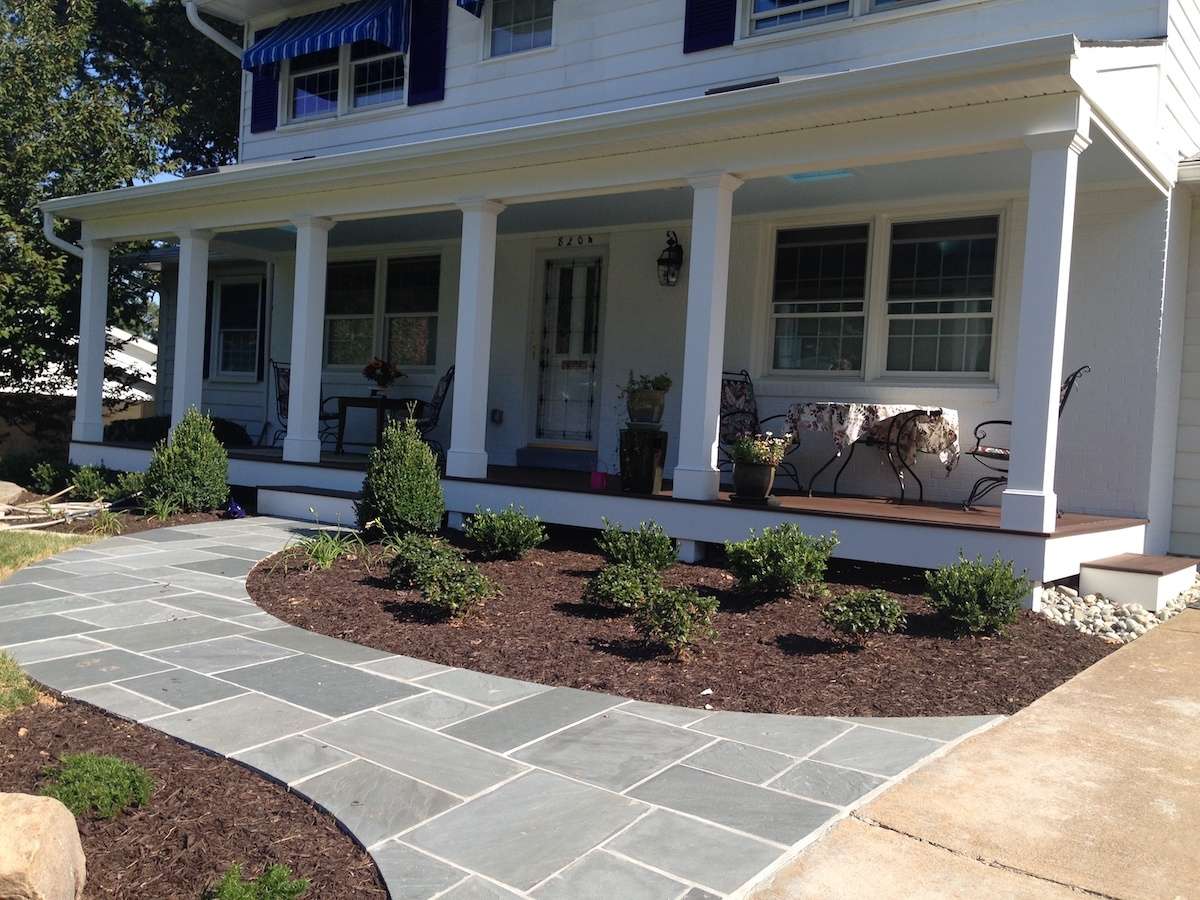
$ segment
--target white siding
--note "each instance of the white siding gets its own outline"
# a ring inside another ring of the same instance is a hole
[[[1165,138],[1178,148],[1182,158],[1195,156],[1200,150],[1200,5],[1194,0],[1169,0],[1168,57],[1165,69],[1164,126]]]

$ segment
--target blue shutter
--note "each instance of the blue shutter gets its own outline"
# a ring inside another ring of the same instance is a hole
[[[734,42],[737,24],[737,0],[687,0],[685,16],[683,49],[686,54],[730,45]]]
[[[278,89],[279,66],[275,64],[258,67],[252,70],[252,87],[250,129],[251,133],[258,133],[276,130],[278,119]],[[268,28],[256,32],[254,38],[256,43],[269,34],[272,29]]]
[[[258,351],[256,373],[256,380],[260,382],[264,381],[267,332],[267,322],[270,308],[268,302],[267,292],[268,282],[264,277],[260,283],[259,323],[257,347]]]
[[[409,107],[443,100],[445,95],[445,76],[447,51],[449,0],[412,0],[412,38],[408,58],[407,87],[407,102]]]
[[[214,307],[214,292],[213,281],[208,281],[206,287],[205,331],[204,344],[203,369],[202,376],[205,381],[210,378],[210,366],[212,354],[213,319]],[[177,308],[176,315],[180,313]],[[178,294],[177,296],[177,307],[178,307]]]

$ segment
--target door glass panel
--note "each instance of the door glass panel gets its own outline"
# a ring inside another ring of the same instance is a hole
[[[597,258],[551,260],[546,262],[536,435],[538,439],[590,444],[594,441],[593,426],[598,378],[598,338],[601,314],[601,260]]]

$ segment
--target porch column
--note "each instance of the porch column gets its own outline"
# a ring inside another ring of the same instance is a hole
[[[447,475],[483,479],[487,474],[486,429],[495,269],[496,240],[498,217],[505,207],[501,203],[481,199],[459,203],[463,215],[456,340],[454,398],[452,408],[450,449],[447,454]]]
[[[103,437],[102,409],[108,292],[109,262],[111,243],[88,239],[84,244],[78,350],[78,367],[75,414],[72,430],[72,440],[99,442]]]
[[[211,233],[206,231],[188,230],[180,232],[178,282],[176,302],[176,326],[171,414],[172,428],[179,423],[190,407],[200,408],[202,403],[203,372],[209,252]]]
[[[743,183],[728,173],[719,173],[691,179],[694,194],[685,335],[678,456],[678,463],[674,471],[673,496],[698,500],[715,499],[719,491],[717,456],[721,374],[723,365],[733,192]]]
[[[328,234],[335,223],[328,219],[310,217],[293,221],[297,230],[293,312],[287,428],[283,451],[284,461],[319,462],[322,448],[319,431],[323,358],[323,338],[328,248]]]
[[[1078,131],[1032,136],[1026,140],[1032,152],[1023,282],[1020,302],[1012,414],[1011,461],[1008,486],[1003,495],[1001,520],[1004,528],[1043,533],[1054,532],[1058,507],[1054,484],[1058,431],[1059,391],[1062,375],[1079,156],[1090,144],[1086,114]]]

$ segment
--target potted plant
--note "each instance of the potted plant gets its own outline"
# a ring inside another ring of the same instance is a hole
[[[729,453],[734,463],[733,476],[736,498],[740,500],[766,500],[772,489],[777,466],[781,463],[791,444],[790,438],[774,436],[770,431],[762,434],[747,433],[737,436],[731,443]]]
[[[396,381],[403,377],[403,373],[389,361],[378,357],[370,360],[364,368],[362,374],[368,380],[376,384],[377,388],[372,393],[378,395],[387,396],[390,388]]]
[[[621,388],[619,396],[625,400],[630,428],[644,430],[658,430],[661,426],[665,403],[665,397],[672,384],[671,378],[665,373],[657,375],[644,375],[635,376],[631,370],[627,383]]]

